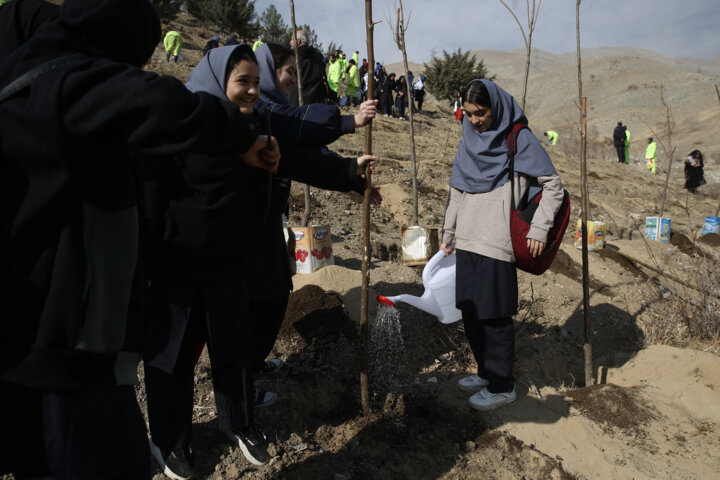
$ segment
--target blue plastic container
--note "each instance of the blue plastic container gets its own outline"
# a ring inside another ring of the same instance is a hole
[[[720,217],[714,216],[706,216],[705,222],[700,235],[704,235],[710,233],[720,234]]]

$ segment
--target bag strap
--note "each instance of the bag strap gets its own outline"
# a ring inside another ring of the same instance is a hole
[[[76,59],[81,58],[80,54],[73,54],[60,57],[43,63],[23,74],[6,86],[0,92],[0,102],[2,102],[29,86],[32,82],[40,76],[51,71],[63,66],[69,65]]]
[[[516,210],[514,195],[514,159],[517,152],[517,138],[521,129],[529,128],[528,125],[522,122],[517,122],[512,127],[507,137],[509,166],[509,180],[511,184],[511,210]]]

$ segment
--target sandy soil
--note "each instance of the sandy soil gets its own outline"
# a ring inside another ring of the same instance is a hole
[[[717,339],[683,340],[681,331],[660,331],[659,324],[680,298],[706,302],[708,290],[718,286],[697,273],[717,270],[718,236],[698,236],[705,217],[717,209],[716,184],[702,187],[699,195],[688,195],[682,188],[682,166],[672,169],[664,215],[672,219],[673,240],[668,244],[643,240],[644,217],[659,214],[665,177],[662,164],[657,176],[650,176],[636,156],[631,165],[618,165],[604,131],[617,120],[617,110],[597,98],[593,121],[601,121],[589,140],[588,172],[592,219],[609,223],[607,248],[589,254],[592,368],[595,384],[585,386],[581,251],[573,246],[572,226],[550,271],[541,276],[519,274],[520,308],[516,318],[516,374],[519,402],[488,415],[468,408],[468,395],[456,388],[455,381],[475,368],[460,322],[443,326],[431,315],[404,304],[398,307],[400,331],[387,330],[389,313],[370,304],[372,414],[363,417],[360,399],[360,353],[359,320],[361,287],[362,205],[348,195],[313,190],[313,223],[331,225],[336,265],[305,275],[297,275],[288,314],[273,353],[287,363],[280,376],[260,379],[260,386],[279,393],[277,404],[258,411],[258,421],[272,437],[273,461],[265,467],[253,467],[217,430],[208,360],[203,356],[196,372],[195,443],[198,478],[219,479],[535,479],[596,479],[714,478],[720,470],[720,362]],[[373,125],[373,150],[379,158],[375,182],[381,186],[386,202],[372,211],[371,295],[422,294],[421,268],[403,266],[400,252],[401,228],[411,220],[412,202],[409,124],[392,118],[378,118]],[[449,175],[461,129],[443,105],[430,98],[414,123],[418,162],[420,225],[438,227],[442,221]],[[573,122],[578,115],[572,103],[577,90],[571,66],[547,61],[541,73],[546,85],[556,71],[555,100],[544,98],[532,86],[529,95],[531,125],[537,133],[556,123],[567,124],[564,141],[550,153],[572,199],[574,212],[579,212],[579,166]],[[631,59],[594,57],[588,61],[589,76],[615,65],[607,85],[596,84],[597,92],[628,89],[624,71]],[[183,77],[198,59],[191,45],[203,45],[200,37],[186,43],[186,65],[167,65],[159,54],[153,68]],[[349,156],[364,151],[363,130],[338,141],[330,147]],[[678,90],[682,82],[705,81],[690,69],[662,79]],[[292,197],[291,224],[297,224],[304,205],[299,186]],[[706,105],[709,120],[720,115],[709,99],[691,99]],[[694,120],[686,109],[677,109],[676,122]],[[708,141],[713,136],[709,125],[694,123]],[[657,86],[649,85],[643,95],[657,95]],[[137,395],[143,407],[146,399],[141,386]],[[653,68],[649,58],[639,68]],[[684,142],[678,151],[690,150]]]

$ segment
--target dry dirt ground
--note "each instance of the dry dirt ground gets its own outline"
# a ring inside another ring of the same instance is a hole
[[[265,467],[253,467],[217,430],[209,364],[205,355],[197,367],[194,429],[198,479],[516,479],[595,479],[716,478],[720,468],[720,362],[716,338],[684,342],[682,328],[666,328],[662,320],[677,313],[678,298],[716,309],[718,236],[698,236],[705,216],[715,214],[717,184],[704,186],[696,196],[682,190],[682,166],[673,167],[664,215],[673,219],[671,244],[644,241],[642,231],[645,216],[659,214],[665,175],[650,176],[637,160],[626,166],[613,162],[614,148],[602,138],[592,137],[588,167],[592,219],[608,222],[608,248],[589,253],[591,332],[594,385],[584,387],[582,253],[573,246],[572,224],[551,270],[541,276],[519,275],[520,309],[516,317],[516,352],[517,404],[487,415],[468,408],[466,394],[455,387],[456,380],[475,368],[460,322],[443,326],[433,316],[405,305],[399,305],[399,332],[387,327],[388,312],[377,313],[374,299],[370,306],[370,370],[372,413],[363,417],[360,396],[360,351],[359,322],[361,279],[362,205],[348,195],[312,190],[313,223],[331,225],[336,264],[308,275],[297,275],[287,317],[273,353],[287,364],[280,376],[260,379],[260,386],[280,394],[276,405],[258,411],[258,422],[269,433],[275,458]],[[372,209],[371,300],[377,294],[422,293],[421,269],[403,265],[400,252],[401,228],[410,222],[412,207],[409,123],[392,118],[378,118],[373,125],[373,152],[379,157],[375,179],[385,198],[383,205]],[[420,225],[441,226],[452,159],[462,132],[444,105],[430,98],[414,123],[417,148]],[[580,195],[578,154],[567,147],[549,150],[577,213]],[[168,65],[158,50],[152,69],[184,78],[199,58],[202,36],[186,40],[184,65]],[[364,131],[340,139],[330,147],[349,156],[364,151]],[[304,202],[299,186],[292,196],[291,224],[298,224]],[[138,387],[138,399],[145,408],[145,391]],[[156,468],[156,479],[165,478]]]

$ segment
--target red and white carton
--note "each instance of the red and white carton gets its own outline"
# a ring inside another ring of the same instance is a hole
[[[334,258],[332,246],[332,241],[330,229],[329,225],[316,225],[309,227],[291,227],[295,240],[295,257],[297,273],[302,274],[312,273],[328,265],[334,265]]]

